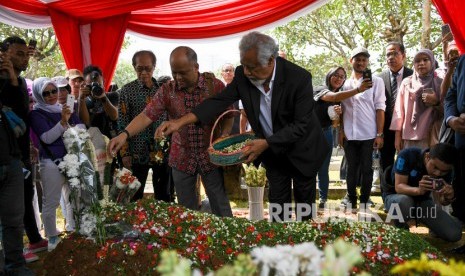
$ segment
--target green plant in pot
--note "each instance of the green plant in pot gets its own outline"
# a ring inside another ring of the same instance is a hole
[[[247,164],[243,164],[245,180],[246,185],[249,187],[263,187],[267,184],[266,172],[265,168],[260,164],[258,168],[252,164],[248,165]]]
[[[260,165],[258,168],[252,164],[248,165],[243,163],[245,182],[247,186],[248,193],[249,211],[249,220],[262,220],[264,217],[264,203],[263,205],[264,188],[267,182],[266,173],[265,168]]]

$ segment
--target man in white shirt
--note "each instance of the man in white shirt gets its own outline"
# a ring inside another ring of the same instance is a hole
[[[360,202],[364,208],[369,199],[373,177],[372,160],[373,148],[382,148],[383,144],[384,111],[386,106],[385,88],[383,80],[373,75],[371,80],[368,78],[363,79],[363,73],[368,67],[370,54],[366,48],[358,47],[352,51],[350,62],[351,62],[353,69],[351,77],[347,79],[342,90],[358,89],[360,93],[352,97],[342,101],[343,119],[343,131],[341,131],[341,137],[348,165],[347,172],[347,196],[340,204],[355,209],[357,208],[357,195],[356,188],[359,178],[357,172],[360,168],[362,183],[361,183]]]

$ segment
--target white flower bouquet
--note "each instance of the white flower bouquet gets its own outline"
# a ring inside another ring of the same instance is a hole
[[[86,130],[75,126],[67,129],[63,135],[63,140],[67,153],[58,166],[60,170],[66,177],[70,186],[70,201],[72,205],[74,220],[76,224],[76,232],[80,231],[83,214],[89,212],[92,207],[98,203],[97,189],[98,183],[95,171],[96,157],[90,137]]]
[[[125,204],[129,203],[133,196],[137,192],[141,185],[137,178],[133,175],[131,171],[125,168],[115,170],[115,178],[113,186],[110,189],[110,200],[114,202],[119,203]]]

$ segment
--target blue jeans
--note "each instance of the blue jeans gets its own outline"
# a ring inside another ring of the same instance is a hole
[[[385,206],[388,211],[388,215],[397,216],[401,215],[404,221],[404,223],[394,219],[396,226],[403,228],[409,228],[406,226],[406,222],[411,219],[416,219],[426,225],[430,229],[440,238],[447,241],[454,242],[461,240],[462,230],[461,222],[442,210],[441,206],[434,203],[432,198],[420,199],[416,200],[411,196],[400,194],[390,194],[385,196]],[[393,210],[400,211],[400,214],[399,214]]]
[[[329,151],[327,155],[318,172],[318,180],[319,196],[320,200],[322,199],[327,200],[329,181],[329,167],[332,154],[332,151]],[[331,126],[325,128],[323,128],[323,131],[326,139],[329,145],[333,145],[333,130]]]
[[[25,266],[25,261],[23,255],[23,235],[24,227],[23,223],[24,211],[24,176],[22,170],[22,165],[20,159],[14,159],[7,165],[0,166],[0,216],[2,231],[2,235],[5,259],[5,273]]]

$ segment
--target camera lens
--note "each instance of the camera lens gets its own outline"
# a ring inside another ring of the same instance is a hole
[[[91,87],[91,91],[92,95],[97,96],[98,96],[102,95],[103,91],[102,87],[100,87],[99,83],[95,82],[93,82]]]

